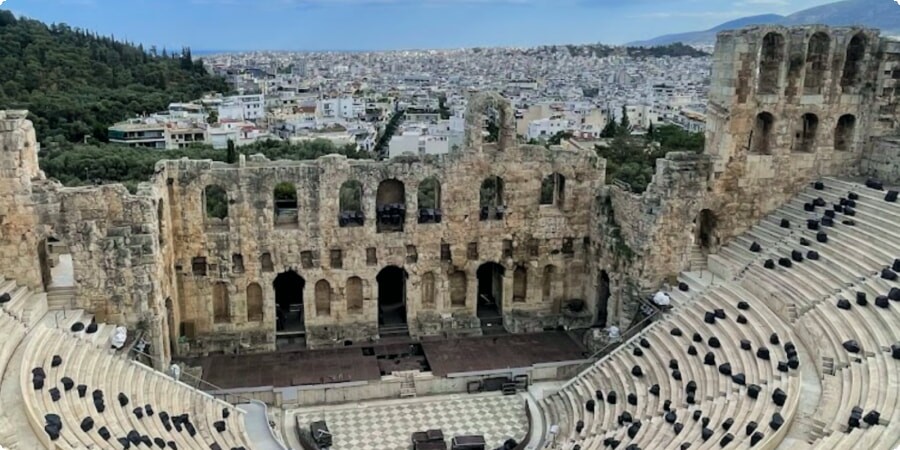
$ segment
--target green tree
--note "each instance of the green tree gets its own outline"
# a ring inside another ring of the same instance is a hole
[[[235,146],[234,140],[229,139],[227,142],[226,157],[226,163],[233,164],[237,162],[237,152]]]
[[[58,135],[72,142],[82,142],[86,135],[105,142],[108,126],[134,115],[164,110],[170,102],[193,100],[213,91],[225,92],[230,89],[224,79],[210,75],[200,61],[194,61],[189,49],[185,48],[180,57],[175,59],[158,57],[153,46],[148,53],[141,47],[60,24],[49,26],[31,19],[17,19],[7,11],[0,11],[0,108],[28,109],[42,143]]]
[[[207,119],[207,123],[210,124],[215,124],[219,122],[219,118],[218,111],[214,109],[209,112]]]
[[[606,125],[599,135],[603,138],[613,138],[619,135],[618,125],[614,119],[610,115]]]
[[[627,108],[624,104],[622,107],[622,115],[621,120],[619,126],[619,132],[624,135],[630,134],[630,129],[631,125],[628,116],[627,112]]]

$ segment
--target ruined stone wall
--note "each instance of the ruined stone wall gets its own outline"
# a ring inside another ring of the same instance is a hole
[[[900,185],[900,137],[890,136],[876,139],[871,147],[866,152],[861,163],[861,171],[863,175],[881,180],[889,184],[896,185]]]
[[[872,125],[877,112],[873,106],[881,98],[875,88],[881,62],[881,41],[876,30],[856,28],[832,28],[813,26],[787,28],[766,26],[720,33],[716,44],[707,128],[706,150],[714,162],[713,190],[709,204],[718,219],[718,231],[722,240],[743,232],[758,219],[781,204],[812,180],[820,176],[852,174],[856,171],[864,149],[870,144],[870,137],[885,131]]]
[[[480,323],[476,317],[477,269],[489,261],[503,266],[501,307],[506,328],[516,333],[575,323],[589,324],[592,312],[573,318],[559,312],[566,300],[587,298],[589,265],[591,202],[603,179],[604,167],[594,152],[548,149],[538,146],[515,146],[501,149],[495,144],[485,144],[480,148],[427,159],[399,158],[384,162],[351,160],[335,155],[304,162],[270,162],[258,155],[234,165],[204,161],[167,161],[162,165],[156,188],[165,192],[165,202],[171,221],[166,237],[174,243],[173,249],[179,322],[189,322],[197,335],[191,352],[231,350],[239,338],[257,349],[273,347],[276,317],[274,283],[279,274],[291,269],[303,277],[306,332],[309,346],[317,347],[378,338],[378,274],[387,267],[396,266],[406,271],[406,308],[410,332],[413,336],[480,333]],[[376,225],[376,194],[381,183],[390,180],[402,182],[407,213],[403,232],[378,232]],[[363,186],[364,227],[339,227],[339,189],[348,180],[358,180]],[[504,219],[480,221],[479,191],[482,181],[494,175],[503,179]],[[417,224],[419,184],[432,176],[440,181],[441,223]],[[296,221],[275,223],[273,189],[279,183],[291,182],[297,190],[298,210]],[[204,190],[213,184],[227,188],[228,218],[222,221],[206,217]],[[556,172],[565,178],[563,206],[539,204],[542,179]],[[265,307],[262,321],[248,320],[247,289],[252,282],[262,286]],[[348,310],[348,280],[353,276],[362,279],[363,307],[358,311]],[[450,279],[456,271],[466,275],[465,305],[452,305]],[[224,283],[228,301],[227,319],[216,321],[213,297],[218,283]],[[327,314],[316,310],[316,284],[327,281],[331,299]],[[525,270],[525,298],[514,301],[516,268]],[[434,299],[432,304],[423,304],[423,277],[434,277]],[[549,285],[550,297],[544,298],[543,274],[549,265],[556,267]],[[235,255],[240,255],[243,271],[234,270]],[[270,255],[273,268],[262,265],[263,254]],[[205,257],[205,271],[193,264]]]
[[[36,228],[37,220],[32,192],[33,181],[42,179],[44,175],[38,168],[37,154],[38,146],[33,125],[26,119],[27,111],[0,111],[0,275],[33,289],[42,288],[42,278],[38,251],[41,240]]]
[[[131,195],[123,185],[113,185],[67,188],[52,180],[35,183],[33,196],[40,225],[35,229],[42,239],[55,239],[71,254],[76,292],[76,307],[91,311],[98,321],[126,326],[131,332],[142,331],[150,343],[151,354],[161,360],[157,364],[162,366],[169,356],[168,341],[164,340],[163,322],[165,314],[158,275],[162,262],[159,256],[159,237],[157,219],[157,202],[145,183],[137,195]]]
[[[691,250],[696,244],[696,227],[693,221],[709,201],[708,180],[712,169],[708,154],[668,153],[666,158],[657,160],[655,174],[646,191],[641,196],[611,185],[601,197],[595,218],[594,232],[598,234],[592,239],[597,243],[594,272],[598,278],[604,270],[611,282],[607,312],[610,323],[623,327],[630,323],[636,311],[635,297],[658,287],[659,283],[686,269]]]

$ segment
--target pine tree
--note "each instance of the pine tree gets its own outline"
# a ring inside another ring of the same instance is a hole
[[[630,122],[627,113],[627,109],[624,104],[622,107],[622,116],[620,124],[620,133],[627,135],[630,133]]]
[[[226,163],[232,164],[237,162],[237,154],[234,142],[233,140],[229,139],[227,143]]]

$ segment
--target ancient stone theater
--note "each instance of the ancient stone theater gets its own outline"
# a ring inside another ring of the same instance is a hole
[[[604,449],[764,448],[895,449],[900,443],[900,180],[897,91],[900,87],[900,43],[867,28],[771,27],[720,32],[713,57],[704,154],[672,153],[657,161],[654,179],[641,195],[606,177],[606,160],[576,143],[549,147],[518,144],[512,106],[498,94],[476,93],[468,100],[465,146],[446,155],[356,161],[334,154],[310,161],[270,161],[259,155],[241,156],[235,164],[190,159],[163,161],[133,195],[122,185],[65,187],[39,170],[37,138],[25,111],[0,111],[0,445],[13,449],[161,448],[202,449]],[[486,142],[483,131],[488,114],[500,123],[497,142]]]

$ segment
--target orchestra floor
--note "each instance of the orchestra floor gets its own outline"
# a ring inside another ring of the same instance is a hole
[[[586,357],[584,347],[566,332],[546,332],[534,334],[509,334],[453,339],[436,338],[423,340],[393,339],[389,342],[331,349],[283,351],[271,353],[243,355],[216,355],[188,360],[188,364],[202,367],[203,380],[223,389],[247,388],[268,386],[279,387],[358,381],[378,380],[383,375],[402,370],[419,370],[441,376],[457,373],[528,367],[534,364],[580,360]]]
[[[448,445],[453,436],[474,435],[483,435],[490,449],[500,447],[509,438],[522,442],[527,435],[528,425],[525,399],[520,395],[504,396],[499,393],[465,394],[379,401],[311,407],[285,411],[284,427],[286,442],[291,448],[302,448],[298,439],[298,425],[308,431],[310,422],[325,420],[334,440],[331,450],[388,450],[409,449],[412,432],[440,429]]]

